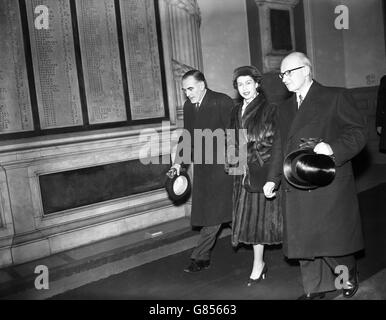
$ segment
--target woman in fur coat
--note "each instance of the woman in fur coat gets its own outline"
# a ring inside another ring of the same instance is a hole
[[[276,106],[268,103],[263,93],[259,90],[262,76],[258,69],[253,66],[245,66],[235,69],[233,77],[233,85],[243,100],[233,108],[231,119],[231,128],[235,130],[234,150],[242,150],[239,145],[245,142],[247,153],[247,164],[244,168],[243,174],[235,175],[234,181],[233,202],[232,245],[236,246],[240,243],[253,245],[254,258],[252,271],[247,284],[249,286],[256,284],[265,277],[268,269],[263,258],[264,244],[278,244],[282,242],[282,217],[279,205],[280,201],[280,194],[275,198],[271,200],[265,198],[262,187],[266,181],[266,175],[270,160],[271,148],[275,131],[275,114]]]

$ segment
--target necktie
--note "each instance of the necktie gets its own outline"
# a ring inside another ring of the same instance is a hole
[[[195,104],[195,109],[198,110],[200,106],[200,104],[198,103]]]
[[[298,108],[299,108],[303,101],[303,99],[302,95],[299,95],[298,98]]]

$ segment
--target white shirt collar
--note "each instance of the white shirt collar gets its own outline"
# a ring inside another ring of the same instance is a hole
[[[199,105],[200,106],[207,92],[207,89],[205,89],[203,96],[201,98],[198,103]]]

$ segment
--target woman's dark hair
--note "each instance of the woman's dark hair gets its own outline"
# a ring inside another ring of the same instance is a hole
[[[204,82],[206,90],[208,88],[207,85],[207,83],[204,75],[201,71],[197,70],[189,70],[189,71],[185,73],[182,77],[182,81],[183,80],[191,76],[197,81],[201,81]]]
[[[258,69],[254,66],[243,66],[236,68],[233,73],[233,86],[237,91],[237,78],[241,76],[250,76],[254,81],[260,85],[262,79],[262,75]]]

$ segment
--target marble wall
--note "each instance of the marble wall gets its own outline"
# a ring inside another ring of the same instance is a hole
[[[382,6],[381,0],[359,1],[349,1],[327,0],[323,1],[303,0],[306,24],[307,52],[314,64],[314,75],[317,80],[327,85],[351,88],[364,87],[377,85],[381,76],[386,73],[386,60],[384,34]],[[348,29],[336,29],[335,21],[339,14],[334,11],[338,5],[345,5],[348,10]]]
[[[193,69],[203,70],[200,27],[201,25],[201,12],[196,0],[164,0],[159,2],[161,14],[164,17],[163,30],[164,49],[170,58],[166,63],[170,64],[173,74],[173,81],[169,83],[173,88],[173,97],[175,101],[175,108],[176,116],[180,126],[182,125],[183,113],[183,105],[185,97],[182,91],[181,78],[186,71]],[[171,123],[175,123],[173,118]]]
[[[346,87],[351,88],[374,86],[378,85],[381,77],[386,73],[386,58],[382,2],[381,0],[351,1],[343,1],[349,10],[349,29],[342,32],[345,48],[344,54],[345,56],[345,69]]]
[[[198,0],[199,5],[202,17],[201,32],[203,60],[203,69],[205,73],[209,87],[216,91],[225,93],[232,97],[236,96],[232,84],[232,76],[233,70],[237,67],[250,64],[249,43],[248,36],[246,8],[245,0]]]
[[[44,212],[39,180],[41,175],[94,167],[143,158],[143,150],[148,150],[152,157],[166,156],[169,160],[175,148],[178,136],[177,132],[183,118],[182,107],[184,100],[181,90],[180,80],[183,73],[192,68],[203,69],[200,34],[201,15],[196,0],[159,0],[159,8],[163,53],[170,119],[159,124],[153,124],[71,133],[53,134],[45,136],[0,141],[0,267],[22,263],[93,242],[180,218],[190,214],[189,203],[185,206],[175,206],[169,199],[164,188],[46,214]]]
[[[95,241],[121,234],[185,216],[184,208],[175,207],[168,198],[164,189],[146,192],[70,209],[45,215],[43,210],[39,179],[41,175],[92,167],[141,158],[140,152],[144,150],[155,150],[159,148],[158,154],[170,155],[170,144],[172,128],[166,123],[161,127],[144,127],[133,130],[122,129],[105,132],[94,132],[82,137],[63,135],[50,139],[36,139],[0,147],[0,161],[1,165],[0,178],[2,227],[0,231],[0,266],[23,262],[42,257]]]

